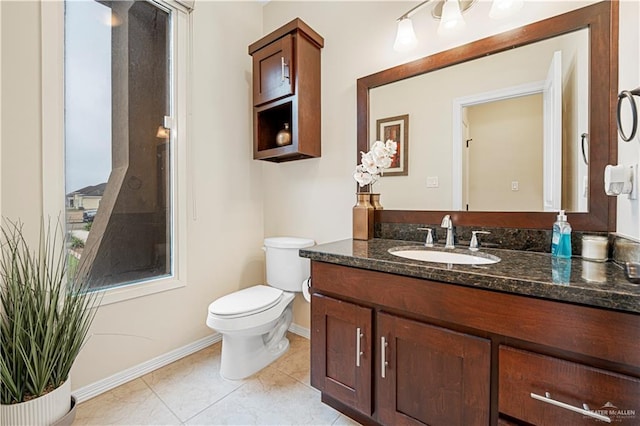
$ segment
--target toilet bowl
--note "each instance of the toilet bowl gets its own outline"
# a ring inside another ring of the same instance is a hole
[[[206,325],[222,334],[222,348],[220,374],[227,379],[234,380],[243,379],[262,369],[281,356],[289,349],[289,342],[286,333],[292,321],[292,304],[296,292],[301,292],[310,274],[309,260],[298,257],[299,248],[309,247],[315,244],[313,240],[289,237],[272,237],[264,240],[264,248],[266,253],[267,285],[257,285],[237,291],[222,297],[210,303]]]

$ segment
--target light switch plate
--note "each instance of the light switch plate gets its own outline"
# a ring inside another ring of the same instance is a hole
[[[439,187],[439,180],[437,176],[433,177],[427,177],[427,188],[435,188]]]

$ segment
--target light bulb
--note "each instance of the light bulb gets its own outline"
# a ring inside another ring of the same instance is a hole
[[[446,0],[443,6],[441,21],[438,28],[438,35],[444,35],[449,34],[454,31],[465,27],[465,22],[462,16],[458,0]]]
[[[523,7],[524,1],[522,0],[493,0],[491,9],[489,13],[489,17],[493,19],[502,19],[507,17],[513,14],[519,10]]]
[[[417,39],[413,27],[412,22],[410,18],[404,18],[398,21],[398,25],[396,39],[394,43],[394,50],[401,52],[408,51],[414,48],[417,44]]]

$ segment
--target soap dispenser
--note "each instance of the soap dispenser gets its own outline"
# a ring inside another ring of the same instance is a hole
[[[552,239],[551,252],[552,256],[562,258],[571,258],[572,253],[571,242],[571,234],[572,230],[571,226],[567,221],[567,217],[564,210],[560,210],[556,221],[553,225],[552,232]]]

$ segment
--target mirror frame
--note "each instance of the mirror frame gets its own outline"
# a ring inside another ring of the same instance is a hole
[[[589,28],[589,142],[589,190],[588,213],[568,213],[568,219],[574,230],[614,232],[616,228],[616,197],[608,197],[604,191],[604,169],[607,164],[617,164],[617,134],[615,114],[618,79],[618,2],[607,0],[489,37],[366,76],[357,80],[357,159],[369,149],[369,90],[387,84],[553,37],[584,28]],[[426,224],[440,223],[444,214],[450,214],[456,225],[486,227],[536,229],[550,229],[556,217],[555,212],[479,212],[455,211],[376,210],[374,222]]]

